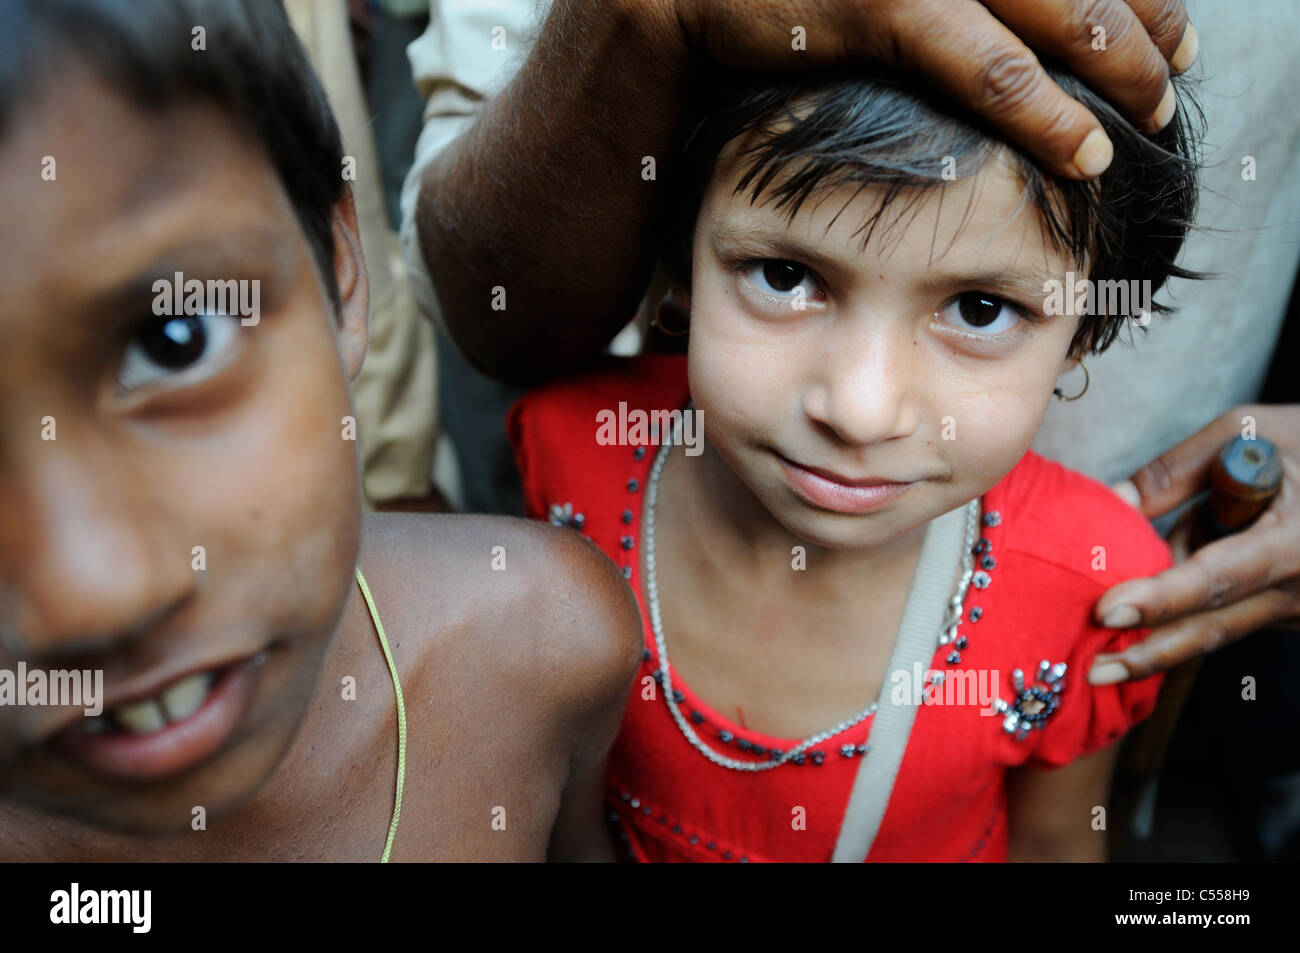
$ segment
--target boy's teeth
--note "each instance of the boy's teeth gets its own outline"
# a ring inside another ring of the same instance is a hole
[[[174,722],[187,718],[200,708],[207,696],[209,681],[208,673],[197,673],[173,684],[162,693],[159,700],[168,720]]]
[[[112,717],[122,729],[134,734],[151,734],[162,730],[170,722],[178,722],[190,717],[202,706],[215,679],[214,673],[205,672],[192,675],[171,684],[156,697],[121,706],[110,713]],[[86,730],[93,733],[102,730],[100,726],[88,724]],[[106,727],[109,721],[106,715],[96,719],[87,720],[103,722]]]
[[[143,701],[123,706],[114,711],[114,717],[121,727],[134,734],[151,734],[162,730],[167,725],[167,720],[160,705],[152,698]]]

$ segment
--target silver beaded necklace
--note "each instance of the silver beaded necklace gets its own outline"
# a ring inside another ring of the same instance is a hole
[[[673,719],[688,742],[705,757],[715,764],[732,770],[753,772],[769,770],[790,762],[810,748],[859,724],[877,710],[878,702],[831,728],[811,736],[777,757],[764,761],[743,761],[720,754],[704,742],[682,714],[674,696],[671,671],[662,625],[657,583],[655,547],[655,510],[662,471],[673,446],[679,438],[680,418],[670,440],[664,442],[656,457],[648,481],[643,535],[646,570],[645,580],[647,605],[658,654],[664,697]],[[950,600],[937,644],[944,645],[954,638],[961,618],[964,599],[973,575],[974,547],[981,502],[978,498],[967,504],[967,521],[961,575],[957,588]]]

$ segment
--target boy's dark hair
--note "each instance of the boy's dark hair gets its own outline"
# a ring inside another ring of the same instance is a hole
[[[329,103],[278,0],[4,0],[0,5],[0,136],[4,135],[25,102],[39,95],[42,87],[62,81],[69,58],[83,63],[115,90],[143,109],[162,110],[185,97],[198,96],[214,101],[250,132],[275,166],[319,267],[329,300],[337,312],[338,292],[334,274],[332,210],[343,193],[341,139]],[[204,50],[193,49],[195,27],[204,28]]]
[[[1112,164],[1099,180],[1079,182],[1050,175],[1002,134],[909,80],[890,73],[813,73],[766,76],[723,74],[715,87],[717,93],[703,104],[677,170],[673,203],[663,218],[663,261],[671,276],[689,287],[694,226],[720,152],[733,138],[756,133],[740,157],[742,173],[735,193],[749,193],[750,201],[769,200],[792,219],[804,202],[821,191],[847,185],[882,187],[881,199],[862,227],[864,245],[893,200],[903,197],[904,213],[930,188],[943,185],[944,157],[953,157],[957,177],[975,175],[1001,146],[1006,146],[1030,200],[1042,215],[1049,241],[1077,262],[1089,257],[1091,280],[1150,280],[1153,294],[1171,276],[1202,277],[1174,263],[1192,221],[1197,200],[1198,134],[1204,120],[1181,77],[1174,80],[1180,103],[1173,120],[1157,135],[1145,137],[1077,77],[1050,66],[1046,69],[1055,82],[1097,116],[1115,148]],[[1102,352],[1137,311],[1131,304],[1128,314],[1104,315],[1081,321],[1071,345],[1071,355]],[[1152,310],[1164,314],[1170,307],[1153,302]],[[1197,121],[1195,131],[1189,121],[1189,108]]]

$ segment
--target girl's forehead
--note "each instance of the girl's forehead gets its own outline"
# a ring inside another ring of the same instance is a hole
[[[987,267],[1056,272],[1078,267],[1052,243],[1040,212],[1028,194],[1019,174],[1007,156],[995,153],[978,169],[922,187],[889,188],[886,184],[850,181],[814,190],[799,203],[783,201],[778,193],[784,181],[800,174],[800,167],[789,167],[757,197],[750,187],[738,189],[745,167],[733,154],[725,165],[721,163],[702,204],[700,230],[704,236],[783,238],[791,247],[813,249],[849,263],[917,269],[942,261],[962,268]]]

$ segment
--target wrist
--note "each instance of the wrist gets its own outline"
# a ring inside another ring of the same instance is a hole
[[[623,60],[630,56],[652,67],[665,66],[679,76],[684,76],[689,64],[691,51],[683,32],[676,0],[557,0],[552,9],[552,17],[558,13],[568,32],[577,27],[581,32],[569,32],[570,36],[590,37],[598,42],[601,33],[619,37]]]

